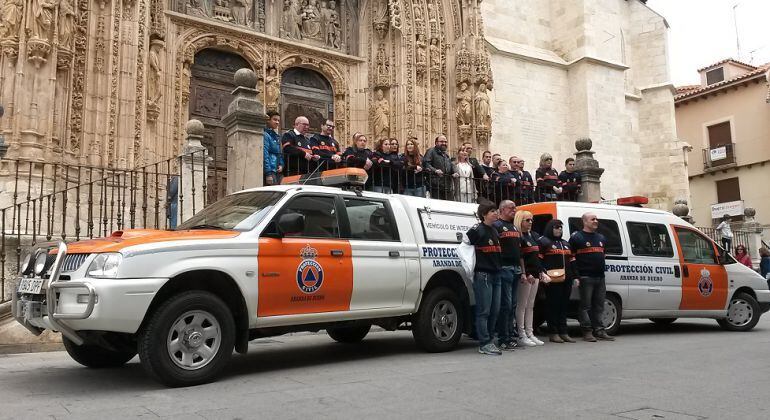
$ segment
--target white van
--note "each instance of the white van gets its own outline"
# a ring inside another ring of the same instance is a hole
[[[540,232],[548,221],[556,217],[565,224],[565,238],[582,228],[582,215],[587,212],[595,213],[600,220],[599,231],[607,238],[605,267],[607,295],[604,316],[604,322],[610,335],[618,331],[621,319],[648,318],[657,323],[668,324],[679,318],[713,318],[725,329],[733,331],[749,331],[756,325],[762,314],[770,309],[770,291],[767,283],[758,273],[737,262],[695,227],[669,212],[638,207],[574,202],[551,202],[520,206],[518,210],[528,210],[534,214],[534,231]],[[571,295],[573,300],[580,299],[576,287]]]

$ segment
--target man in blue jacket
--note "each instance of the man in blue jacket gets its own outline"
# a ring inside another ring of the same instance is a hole
[[[276,131],[280,125],[280,115],[275,111],[269,111],[267,114],[268,118],[263,137],[264,141],[263,156],[264,185],[278,185],[281,181],[284,162],[281,144],[280,137]]]

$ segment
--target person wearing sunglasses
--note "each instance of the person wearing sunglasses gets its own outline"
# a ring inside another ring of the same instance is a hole
[[[332,169],[336,169],[342,167],[342,150],[340,144],[334,137],[335,124],[333,120],[327,119],[321,128],[320,133],[315,134],[311,139],[311,149],[314,155],[321,156],[317,163],[321,171]]]
[[[552,276],[550,284],[545,285],[548,329],[549,328],[549,341],[556,343],[576,343],[568,334],[567,325],[567,312],[573,281],[577,277],[574,266],[574,258],[568,243],[564,238],[563,231],[563,223],[557,219],[552,219],[546,224],[543,236],[539,238],[540,255],[543,266],[547,273],[560,273],[560,277]]]
[[[519,345],[529,347],[540,346],[545,343],[535,336],[533,328],[534,305],[539,283],[549,283],[550,279],[545,273],[539,257],[540,250],[537,236],[532,232],[533,220],[532,212],[519,210],[514,217],[514,224],[521,233],[521,257],[524,270],[517,293],[516,317],[519,339]]]
[[[743,264],[749,268],[753,269],[753,266],[751,258],[747,251],[747,248],[742,244],[738,244],[735,248],[735,257],[737,261]]]
[[[605,272],[605,248],[607,241],[603,234],[598,233],[599,221],[596,214],[588,212],[582,215],[583,228],[572,235],[569,240],[569,245],[575,255],[577,269],[579,276],[579,289],[580,293],[579,316],[580,325],[583,332],[583,340],[589,342],[600,340],[614,341],[616,339],[607,333],[601,319],[604,309],[606,295]]]

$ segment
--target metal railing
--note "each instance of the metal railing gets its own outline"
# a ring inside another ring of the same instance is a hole
[[[753,243],[753,232],[737,229],[733,229],[732,232],[733,234],[731,251],[735,250],[735,246],[739,244],[746,246]],[[708,236],[718,244],[721,246],[721,235],[717,232],[715,228],[711,227],[698,227],[699,230]]]
[[[711,170],[730,165],[735,164],[736,162],[735,143],[728,144],[712,148],[703,149],[703,154],[704,170]]]
[[[0,163],[0,181],[5,188],[0,188],[0,303],[8,301],[12,281],[19,265],[23,247],[39,241],[61,240],[66,241],[108,236],[115,230],[142,228],[157,229],[168,229],[176,226],[178,219],[185,219],[185,201],[190,200],[193,204],[187,211],[199,211],[208,203],[224,196],[226,188],[226,168],[220,161],[227,154],[216,149],[209,148],[207,159],[204,151],[198,151],[133,169],[125,169],[28,161],[21,159],[3,159]],[[204,174],[193,177],[184,175],[183,165],[187,165],[190,173]]]

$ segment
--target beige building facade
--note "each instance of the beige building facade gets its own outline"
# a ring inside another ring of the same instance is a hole
[[[725,60],[699,70],[701,77],[701,85],[680,87],[676,100],[677,135],[692,146],[688,159],[688,171],[691,194],[690,208],[697,225],[711,226],[721,214],[726,211],[737,220],[741,219],[745,207],[756,209],[756,221],[770,227],[770,190],[766,187],[770,179],[770,88],[768,84],[769,65],[753,66],[733,60]]]
[[[249,67],[259,76],[257,87],[266,110],[278,110],[287,129],[296,115],[307,115],[316,130],[328,115],[336,120],[337,136],[345,145],[354,131],[366,132],[371,138],[416,136],[427,149],[439,133],[447,133],[453,148],[463,141],[472,141],[477,147],[525,157],[532,172],[541,152],[553,153],[559,168],[574,152],[574,140],[590,136],[597,158],[605,169],[603,189],[605,198],[637,194],[649,195],[654,206],[670,208],[674,199],[689,195],[682,148],[675,135],[672,88],[667,70],[666,21],[639,0],[189,0],[2,0],[0,38],[0,99],[7,111],[0,128],[10,146],[8,158],[132,169],[177,156],[183,144],[185,122],[195,117],[207,128],[203,143],[213,155],[226,155],[227,139],[222,119],[232,98],[233,75],[238,68]],[[0,177],[9,175],[9,167],[0,167]]]

